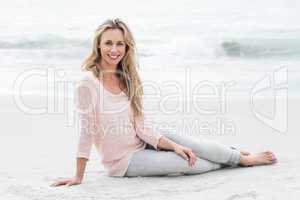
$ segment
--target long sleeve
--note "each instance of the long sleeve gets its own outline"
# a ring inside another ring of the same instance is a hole
[[[77,157],[90,159],[91,150],[95,147],[96,152],[101,160],[101,163],[106,170],[109,176],[118,177],[123,177],[127,170],[133,153],[144,150],[147,143],[157,150],[159,149],[157,146],[161,136],[153,130],[150,122],[146,127],[144,121],[133,124],[133,112],[128,95],[124,92],[117,94],[113,94],[104,88],[104,86],[98,78],[94,77],[93,73],[89,71],[76,85],[74,99],[76,104],[76,108],[77,126],[77,136],[79,136],[77,155]]]
[[[77,158],[84,158],[89,159],[93,142],[93,138],[95,134],[96,129],[95,128],[95,104],[93,100],[92,90],[89,89],[88,85],[85,84],[80,82],[78,86],[77,86],[75,90],[74,99],[76,114],[78,118],[79,126],[79,138],[77,152]]]
[[[157,150],[158,150],[158,147],[157,147],[159,140],[162,136],[162,135],[153,130],[153,128],[151,125],[151,123],[147,123],[145,119],[144,118],[142,119],[137,121],[136,126],[136,132],[139,138],[143,140],[145,142],[151,145]]]

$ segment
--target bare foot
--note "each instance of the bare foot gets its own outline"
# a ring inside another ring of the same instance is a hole
[[[264,165],[268,165],[273,164],[277,162],[277,160],[273,152],[269,151],[264,151],[266,152],[261,152],[256,154],[248,155],[243,155],[241,156],[240,165],[243,166],[251,166]]]
[[[246,151],[242,150],[240,152],[242,155],[246,156],[250,155],[250,153]]]

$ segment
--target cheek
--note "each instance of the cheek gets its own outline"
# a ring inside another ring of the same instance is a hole
[[[101,47],[101,53],[107,53],[109,50],[109,48],[103,47]]]
[[[126,50],[125,47],[123,47],[119,49],[119,52],[124,56],[126,54]]]

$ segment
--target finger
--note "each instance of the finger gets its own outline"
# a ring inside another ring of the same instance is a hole
[[[75,184],[73,181],[70,181],[70,182],[65,185],[67,186],[71,186]]]
[[[53,183],[49,186],[52,187],[56,187],[58,185],[55,183]]]
[[[189,167],[192,167],[192,159],[187,151],[186,154],[188,157],[188,161]]]
[[[180,154],[184,159],[188,161],[189,159],[189,158],[186,154],[185,152],[180,152]]]
[[[197,160],[197,156],[195,156],[194,162],[194,166],[196,164]]]
[[[190,161],[189,159],[188,164],[189,168],[193,167],[192,166]]]
[[[196,155],[191,151],[189,151],[189,155],[191,159],[190,158],[191,162],[191,165],[194,166],[197,159]]]
[[[189,167],[192,167],[193,163],[193,159],[192,158],[187,151],[186,153],[185,151],[185,156],[188,158],[186,160],[188,161]]]
[[[194,163],[194,156],[192,150],[188,149],[185,151],[185,153],[188,158],[189,163],[189,167],[193,167]]]
[[[78,182],[72,181],[73,182],[69,182],[66,186],[70,186],[80,184]]]
[[[193,158],[193,164],[194,166],[197,160],[197,156],[192,152]]]
[[[192,157],[191,156],[189,160],[190,166],[191,167],[193,167],[194,162]]]
[[[53,187],[64,185],[67,183],[66,180],[62,180],[64,181],[58,181],[52,184],[51,186],[55,186]]]
[[[193,166],[192,159],[190,159],[189,163],[189,167],[192,168]]]
[[[66,184],[65,183],[65,181],[56,181],[58,182],[54,183],[54,186],[58,186]]]
[[[193,159],[193,166],[195,166],[196,165],[197,157]]]

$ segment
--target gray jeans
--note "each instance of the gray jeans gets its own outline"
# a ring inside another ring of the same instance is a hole
[[[178,155],[173,151],[160,150],[160,151],[155,150],[152,146],[148,144],[144,150],[134,153],[130,161],[125,177],[148,176],[182,175],[198,174],[203,173],[210,171],[219,169],[225,167],[233,166],[237,166],[240,160],[240,152],[233,148],[228,147],[216,142],[207,140],[200,139],[189,136],[185,136],[176,134],[165,133],[161,134],[173,141],[183,146],[191,148],[198,158],[193,168],[189,167],[188,162]]]

